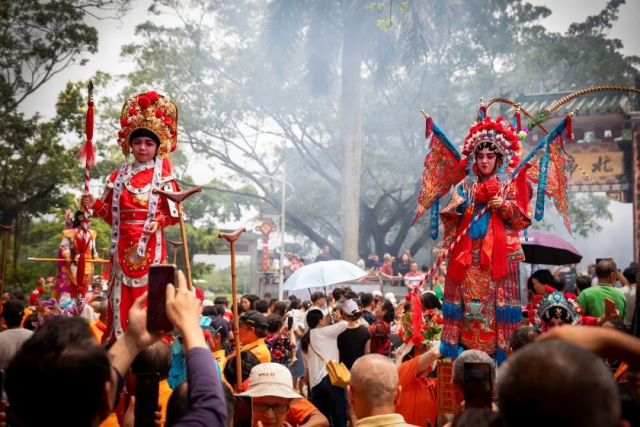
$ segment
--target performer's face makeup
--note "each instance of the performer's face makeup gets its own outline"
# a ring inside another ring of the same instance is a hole
[[[142,136],[134,139],[131,143],[131,147],[133,155],[138,162],[143,163],[153,159],[156,155],[157,147],[156,143],[151,138]]]
[[[488,148],[483,148],[476,153],[476,164],[480,172],[485,176],[491,176],[494,172],[497,160],[497,156],[495,152],[492,151]]]

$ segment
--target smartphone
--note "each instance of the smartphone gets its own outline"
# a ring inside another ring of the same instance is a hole
[[[239,396],[235,395],[234,398],[234,421],[233,423],[234,427],[252,427],[252,401],[250,397],[246,396]]]
[[[616,305],[614,301],[606,297],[605,298],[605,313],[609,316],[615,316],[616,310]]]
[[[488,363],[464,363],[464,382],[465,408],[491,408],[493,389],[493,384],[491,376],[491,365]]]
[[[135,422],[135,427],[150,427],[155,426],[155,413],[158,409],[159,385],[159,373],[141,373],[136,376]]]
[[[294,321],[293,317],[289,316],[291,317],[288,317],[287,322],[288,330],[290,331],[292,329],[293,325],[293,319]]]
[[[147,329],[150,331],[161,332],[165,332],[173,330],[173,325],[169,320],[166,313],[166,288],[169,283],[175,284],[176,272],[176,266],[172,264],[164,265],[156,264],[149,267],[148,286],[148,300],[147,323]]]

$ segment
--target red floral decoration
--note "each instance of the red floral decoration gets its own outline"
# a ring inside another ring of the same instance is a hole
[[[155,104],[159,99],[159,96],[157,92],[153,91],[149,91],[144,95],[150,100],[151,104]]]
[[[145,95],[141,95],[138,99],[138,105],[143,109],[147,109],[151,104],[151,100]]]

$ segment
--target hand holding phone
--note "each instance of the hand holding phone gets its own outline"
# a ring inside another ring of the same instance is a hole
[[[136,382],[135,418],[134,427],[148,427],[155,426],[155,413],[158,409],[159,385],[159,373],[141,373],[137,375]]]
[[[606,297],[605,298],[605,315],[610,318],[613,317],[617,317],[617,309],[616,305],[614,301]]]
[[[176,276],[176,266],[172,264],[168,265],[163,265],[158,264],[150,266],[149,271],[147,326],[147,330],[153,332],[165,332],[173,330],[173,325],[167,316],[166,309],[166,290],[169,283],[175,284]]]
[[[465,408],[492,408],[493,385],[492,376],[492,366],[488,363],[464,363],[464,382]]]

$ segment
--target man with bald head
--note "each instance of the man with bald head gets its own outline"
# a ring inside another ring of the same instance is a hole
[[[598,318],[605,314],[605,298],[608,298],[614,302],[620,314],[620,321],[625,318],[627,310],[625,297],[615,286],[618,280],[626,280],[622,274],[618,271],[616,263],[613,259],[605,259],[598,262],[596,266],[596,274],[598,281],[597,286],[592,286],[582,291],[578,298],[578,302],[584,311],[584,315]]]
[[[402,415],[396,413],[395,408],[400,398],[402,387],[398,386],[399,380],[397,370],[392,361],[383,355],[375,354],[368,354],[356,360],[352,367],[350,384],[347,389],[349,403],[352,407],[358,421],[354,427],[370,427],[379,426],[392,427],[411,426],[405,422]]]

